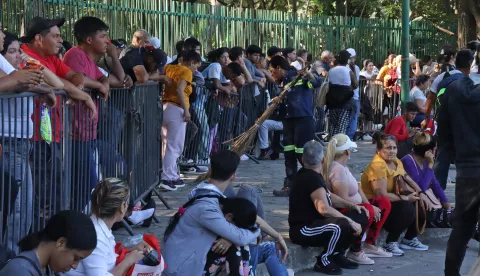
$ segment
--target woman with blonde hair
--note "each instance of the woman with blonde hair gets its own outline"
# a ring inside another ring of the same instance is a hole
[[[92,195],[92,214],[91,219],[93,222],[97,236],[97,245],[92,254],[81,261],[76,270],[68,272],[66,275],[70,276],[91,275],[106,275],[110,276],[125,275],[131,266],[143,259],[146,248],[144,243],[139,244],[133,248],[129,248],[130,252],[123,261],[116,265],[115,240],[111,230],[113,224],[122,220],[127,211],[130,194],[130,190],[127,182],[116,178],[108,178],[98,183]]]
[[[352,142],[347,135],[341,134],[336,134],[328,144],[322,170],[322,174],[325,178],[328,190],[344,200],[365,210],[368,217],[368,223],[363,229],[362,235],[358,236],[354,243],[350,247],[347,257],[351,260],[360,264],[372,264],[376,263],[368,257],[392,257],[391,253],[386,251],[382,248],[375,245],[380,231],[390,212],[390,203],[388,198],[380,196],[373,198],[370,202],[360,188],[358,183],[348,168],[347,162],[350,158],[352,150],[357,147],[356,143]],[[362,249],[361,245],[363,233],[368,229],[367,239]],[[341,209],[340,212],[345,213],[349,209]]]

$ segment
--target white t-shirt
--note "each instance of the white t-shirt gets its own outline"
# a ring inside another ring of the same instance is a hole
[[[371,74],[366,71],[362,71],[361,70],[360,75],[366,77],[364,78],[370,79],[375,75],[373,71],[372,72]]]
[[[221,63],[211,63],[202,73],[205,79],[219,79],[222,84],[231,82],[223,75],[222,71],[222,68],[220,64]]]
[[[444,77],[446,73],[447,72],[443,72],[435,78],[435,79],[430,87],[430,91],[433,93],[437,94],[438,92],[438,86],[444,78]],[[455,69],[449,72],[450,75],[461,73],[461,72]]]
[[[102,219],[99,219],[92,214],[91,219],[94,225],[97,237],[97,245],[91,255],[81,261],[80,262],[76,270],[72,270],[63,274],[67,276],[88,276],[92,275],[99,276],[114,276],[110,273],[115,267],[117,255],[115,252],[115,238],[110,230]]]
[[[416,85],[410,92],[410,98],[412,102],[416,102],[414,101],[418,99],[423,101],[423,107],[425,107],[426,101],[426,97],[423,91],[421,91]]]
[[[348,67],[342,66],[337,66],[331,69],[330,70],[328,75],[329,81],[329,82],[333,84],[350,86],[351,84],[350,71],[351,71]]]
[[[356,64],[355,67],[355,74],[357,79],[357,83],[359,82],[360,76],[360,70],[358,66]],[[354,91],[354,94],[353,99],[358,100],[359,98],[359,89],[361,88],[357,87]]]
[[[19,97],[21,98],[2,99],[2,115],[5,121],[5,124],[0,124],[0,136],[29,139],[33,136],[33,124],[31,117],[34,107],[33,97]],[[8,75],[15,71],[15,68],[0,54],[0,70],[1,70]]]

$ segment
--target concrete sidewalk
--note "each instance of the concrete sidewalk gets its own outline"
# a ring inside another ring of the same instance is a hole
[[[266,216],[266,221],[287,239],[289,248],[289,256],[287,262],[287,267],[292,268],[297,272],[303,270],[312,268],[315,261],[315,256],[319,254],[319,249],[313,248],[305,248],[290,243],[288,237],[288,198],[284,198],[274,197],[272,193],[273,189],[280,189],[283,185],[283,180],[285,175],[284,164],[284,159],[272,161],[262,161],[259,165],[250,160],[241,162],[237,175],[237,180],[235,184],[246,184],[258,187],[263,191],[262,195]],[[195,186],[192,184],[188,184],[183,188],[174,192],[163,193],[173,209],[168,210],[157,199],[157,209],[156,214],[161,222],[147,229],[135,228],[134,231],[140,233],[153,233],[163,240],[163,234],[164,230],[168,224],[170,218],[176,211],[180,205],[186,202],[187,193]],[[370,143],[359,142],[359,152],[353,154],[351,159],[347,164],[358,181],[363,170],[370,162],[375,152],[375,146]],[[441,238],[445,239],[449,234],[449,229],[428,229],[421,239],[434,240]],[[450,201],[454,202],[454,184],[449,184],[446,193]],[[119,230],[114,233],[118,241],[122,241],[128,234],[123,230]],[[195,179],[197,175],[186,175],[186,182]],[[263,268],[259,268],[257,275],[268,275]],[[454,180],[455,173],[454,169],[450,171],[450,177]],[[435,268],[437,273],[442,274],[442,267]],[[370,275],[385,275],[373,271]],[[401,262],[401,259],[396,259],[391,261],[395,263]],[[385,239],[380,237],[379,242]],[[438,256],[431,255],[433,257],[438,258]],[[431,254],[427,252],[425,255]]]

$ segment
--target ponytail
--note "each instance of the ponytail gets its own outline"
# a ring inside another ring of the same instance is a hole
[[[190,207],[197,200],[203,198],[217,198],[219,202],[219,204],[222,204],[224,198],[217,195],[205,195],[201,196],[195,197],[192,198],[179,208],[177,212],[170,220],[169,224],[166,229],[164,233],[164,241],[166,242],[168,238],[172,233],[174,230],[180,219],[184,214],[188,207]]]
[[[28,251],[30,251],[38,247],[40,243],[44,240],[45,236],[43,229],[42,231],[35,232],[30,234],[26,236],[21,240],[17,244],[20,249],[21,252]]]
[[[328,144],[327,147],[322,168],[322,174],[323,176],[328,189],[331,190],[331,182],[330,184],[328,180],[329,178],[329,174],[330,168],[334,160],[336,154],[336,150],[337,140],[333,137]]]

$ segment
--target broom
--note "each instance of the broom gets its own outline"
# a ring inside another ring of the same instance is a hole
[[[263,123],[263,122],[269,118],[276,108],[283,100],[290,89],[292,87],[302,78],[303,74],[300,73],[293,81],[286,85],[283,90],[279,95],[277,100],[272,100],[272,102],[260,117],[256,120],[254,125],[245,132],[238,136],[233,139],[233,143],[230,150],[236,153],[240,156],[245,153],[248,148],[252,143],[255,138],[259,128]],[[210,169],[205,173],[196,178],[195,183],[196,184],[206,180],[210,177]]]

